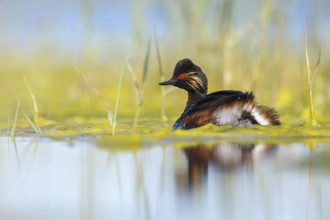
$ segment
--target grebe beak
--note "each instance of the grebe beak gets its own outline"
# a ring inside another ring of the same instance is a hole
[[[177,80],[172,79],[159,83],[159,85],[174,85],[176,81]]]

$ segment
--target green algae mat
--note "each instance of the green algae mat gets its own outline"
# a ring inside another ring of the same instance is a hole
[[[162,122],[156,119],[141,119],[138,125],[133,127],[131,121],[119,121],[116,127],[116,133],[112,135],[112,128],[106,119],[85,119],[76,117],[59,122],[43,119],[39,119],[39,125],[40,133],[36,134],[30,123],[26,120],[20,120],[16,122],[16,127],[8,126],[8,123],[1,124],[1,136],[7,136],[13,139],[17,137],[29,137],[50,138],[54,140],[72,140],[84,138],[96,140],[101,143],[107,143],[108,146],[115,145],[121,145],[126,146],[128,145],[149,142],[149,143],[162,142],[180,143],[203,142],[207,143],[223,141],[245,141],[243,142],[258,141],[280,143],[300,141],[316,141],[321,142],[330,140],[330,123],[326,123],[319,126],[292,125],[286,124],[279,126],[260,126],[242,127],[224,126],[220,127],[211,125],[189,130],[181,130],[171,131],[172,122]]]

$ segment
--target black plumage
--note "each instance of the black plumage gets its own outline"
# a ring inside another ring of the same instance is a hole
[[[244,92],[232,90],[225,90],[212,93],[207,95],[207,78],[203,71],[189,59],[183,59],[177,63],[172,77],[170,80],[160,83],[160,85],[172,85],[185,90],[188,92],[188,100],[184,111],[180,117],[174,124],[172,130],[179,129],[189,129],[205,125],[211,123],[220,126],[224,125],[247,126],[256,124],[263,125],[279,125],[280,123],[278,113],[272,108],[259,105],[254,102],[254,96],[252,92]]]

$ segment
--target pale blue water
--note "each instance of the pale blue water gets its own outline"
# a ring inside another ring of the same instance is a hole
[[[181,149],[170,145],[164,146],[145,146],[134,152],[125,150],[121,151],[97,146],[94,142],[81,140],[68,143],[42,139],[18,138],[16,147],[5,138],[0,139],[0,219],[18,220],[53,219],[119,219],[235,219],[277,219],[330,219],[330,168],[323,164],[329,154],[330,143],[317,144],[313,153],[301,143],[268,146],[263,144],[251,145],[221,143],[213,148],[206,148],[201,145],[197,148]]]

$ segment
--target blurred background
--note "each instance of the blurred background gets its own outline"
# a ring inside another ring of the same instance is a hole
[[[304,27],[306,23],[311,72],[315,70],[320,50],[321,59],[313,84],[314,103],[317,119],[321,122],[329,122],[330,92],[330,25],[330,0],[153,0],[28,0],[0,0],[0,219],[164,219],[195,219],[206,215],[206,219],[277,219],[285,217],[289,219],[329,219],[330,189],[330,169],[329,126],[314,128],[299,126],[282,126],[278,128],[253,127],[247,130],[224,128],[169,133],[172,122],[182,113],[187,97],[186,91],[157,86],[160,81],[170,78],[177,60],[188,57],[203,69],[209,80],[209,92],[226,89],[253,91],[259,103],[275,107],[280,112],[282,123],[301,124],[309,117],[309,100],[304,38]],[[110,111],[114,112],[121,76],[123,76],[118,111],[116,137],[110,137],[110,133],[115,134],[115,126],[110,127],[107,120]],[[168,123],[160,122],[166,115]]]
[[[315,78],[313,90],[316,113],[319,120],[330,120],[326,110],[330,105],[329,74],[330,70],[329,57],[330,41],[329,14],[330,2],[326,0],[309,1],[305,0],[286,1],[282,0],[183,0],[179,1],[141,0],[57,0],[7,1],[1,0],[0,5],[0,73],[1,77],[0,94],[0,117],[5,121],[14,117],[18,96],[27,114],[31,114],[31,89],[37,101],[41,117],[59,121],[75,116],[86,118],[91,117],[106,117],[106,110],[102,101],[90,88],[96,88],[107,101],[112,110],[114,105],[121,71],[127,59],[135,74],[141,88],[145,58],[150,44],[150,55],[148,64],[143,102],[140,115],[146,117],[160,118],[161,108],[160,72],[164,73],[166,79],[171,76],[175,63],[180,59],[187,57],[192,59],[207,74],[210,83],[209,92],[225,89],[254,91],[259,103],[274,106],[287,122],[303,120],[308,117],[308,94],[307,73],[304,44],[304,22],[307,28],[308,46],[312,71],[317,63],[319,51],[321,50],[321,62]],[[136,95],[133,76],[126,70],[124,75],[118,113],[120,118],[133,119],[136,108]],[[182,111],[185,105],[186,93],[180,90],[166,93],[166,114],[171,120],[176,118]],[[161,65],[157,57],[157,41],[158,42]],[[86,77],[88,86],[82,75]]]

